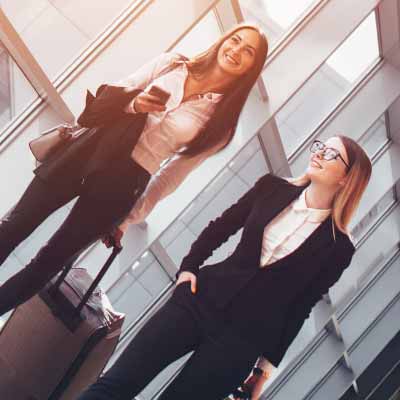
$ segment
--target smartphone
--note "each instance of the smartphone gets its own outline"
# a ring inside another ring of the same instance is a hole
[[[158,102],[162,105],[165,105],[167,102],[170,96],[170,93],[167,92],[159,87],[155,85],[152,85],[148,93],[155,96],[159,98],[160,101]]]

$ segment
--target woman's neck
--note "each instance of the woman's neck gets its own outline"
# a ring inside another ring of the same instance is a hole
[[[210,69],[205,76],[203,76],[198,79],[196,79],[193,75],[189,73],[187,85],[188,91],[193,94],[198,93],[214,92],[215,93],[224,93],[236,78],[236,77],[229,75],[217,66]]]
[[[312,182],[306,189],[305,195],[306,203],[307,207],[317,209],[331,209],[333,204],[334,199],[338,189],[337,187],[329,187]]]

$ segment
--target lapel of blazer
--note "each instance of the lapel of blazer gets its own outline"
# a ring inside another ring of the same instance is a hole
[[[303,259],[309,260],[307,262],[311,264],[314,260],[318,260],[316,265],[319,267],[323,267],[325,263],[321,263],[319,258],[314,257],[314,254],[323,251],[326,255],[330,254],[330,250],[335,244],[335,240],[333,234],[332,221],[332,217],[330,216],[325,219],[311,234],[290,256],[296,257],[303,256]],[[340,232],[335,228],[336,238],[339,239]]]
[[[265,227],[271,220],[275,217],[294,200],[298,197],[305,188],[305,186],[296,186],[288,182],[282,181],[277,186],[274,191],[266,200],[264,204],[259,204],[260,208],[260,212],[258,216],[258,220],[261,226]],[[260,199],[260,203],[264,200]]]

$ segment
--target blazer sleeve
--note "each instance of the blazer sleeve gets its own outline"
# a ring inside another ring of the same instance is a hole
[[[272,352],[264,353],[262,356],[266,358],[277,368],[287,350],[301,329],[305,320],[309,317],[312,310],[315,305],[340,278],[346,268],[350,265],[355,249],[349,239],[345,248],[336,248],[334,256],[328,266],[321,271],[316,277],[293,301],[289,309],[280,343]]]
[[[222,215],[209,223],[192,245],[189,253],[184,257],[177,275],[184,271],[188,271],[197,274],[200,267],[208,257],[212,255],[213,251],[226,241],[241,228],[242,228],[253,207],[255,201],[259,194],[262,187],[268,186],[272,180],[272,174],[266,174],[258,180],[252,188],[248,191],[234,204],[231,207],[224,211]]]

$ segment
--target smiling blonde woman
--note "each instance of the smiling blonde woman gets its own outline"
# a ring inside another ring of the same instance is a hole
[[[147,323],[129,344],[109,371],[84,393],[78,400],[126,400],[134,398],[163,369],[182,356],[193,351],[188,361],[159,398],[163,400],[219,400],[233,392],[246,377],[257,360],[257,366],[266,371],[278,365],[316,303],[340,277],[350,263],[355,250],[346,230],[370,178],[371,164],[363,149],[350,138],[343,136],[331,137],[324,143],[316,141],[311,148],[312,156],[304,176],[291,182],[271,174],[261,177],[254,186],[220,216],[208,225],[193,244],[189,253],[183,260],[178,274],[177,286],[171,298]],[[200,267],[213,252],[241,228],[243,232],[238,245],[229,257],[215,265]],[[265,374],[258,374],[259,384],[254,385],[253,399],[258,399]]]

